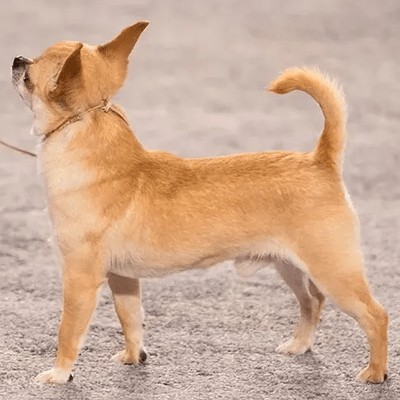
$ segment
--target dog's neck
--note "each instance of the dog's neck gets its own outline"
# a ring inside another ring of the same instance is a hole
[[[91,112],[96,110],[100,110],[107,113],[111,111],[117,115],[128,125],[130,125],[126,118],[121,111],[114,107],[109,99],[103,99],[101,103],[78,114],[73,115],[65,120],[55,128],[46,133],[42,134],[42,141],[45,141],[54,133],[69,125],[82,120],[84,115]]]

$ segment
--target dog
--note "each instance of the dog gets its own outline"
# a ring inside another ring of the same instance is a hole
[[[282,94],[297,90],[307,92],[320,106],[325,118],[324,130],[312,152],[261,152],[209,158],[185,159],[162,151],[146,151],[135,137],[122,109],[109,101],[121,87],[127,75],[128,58],[148,21],[139,21],[105,44],[96,46],[66,41],[50,47],[40,56],[32,60],[20,56],[15,58],[12,67],[12,83],[33,113],[32,132],[41,137],[39,161],[44,177],[54,236],[61,257],[63,303],[56,360],[53,368],[38,375],[35,382],[63,384],[72,378],[72,371],[95,308],[99,289],[108,281],[125,339],[124,349],[112,358],[119,363],[141,363],[147,356],[142,340],[143,318],[140,278],[160,276],[196,268],[206,268],[231,259],[239,273],[246,276],[271,263],[295,294],[300,306],[300,320],[293,338],[277,348],[278,353],[301,354],[311,349],[315,332],[326,295],[364,329],[370,345],[370,363],[357,376],[358,381],[380,383],[384,381],[387,371],[387,313],[371,294],[364,270],[359,237],[359,223],[342,178],[342,161],[346,138],[346,104],[341,90],[317,69],[289,68],[270,84],[269,91]]]

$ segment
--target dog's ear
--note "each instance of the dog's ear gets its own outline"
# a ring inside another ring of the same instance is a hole
[[[128,58],[140,35],[149,23],[146,21],[141,21],[123,30],[119,35],[109,42],[103,45],[98,46],[98,50],[101,56],[103,56],[109,66],[110,78],[108,79],[109,89],[106,94],[109,97],[113,95],[122,86],[127,74]]]
[[[66,103],[70,94],[83,85],[82,73],[81,50],[84,44],[79,43],[76,48],[65,61],[57,78],[56,83],[55,89],[50,94],[52,99],[58,101],[62,102],[64,104]]]
[[[140,21],[133,25],[124,29],[119,35],[109,42],[103,45],[97,46],[100,53],[111,61],[121,60],[122,61],[127,60],[129,55],[131,52],[139,37],[149,23],[148,21]]]

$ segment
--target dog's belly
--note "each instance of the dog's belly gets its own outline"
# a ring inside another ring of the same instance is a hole
[[[122,260],[122,261],[113,259],[113,260],[109,262],[108,271],[118,275],[130,278],[149,278],[160,277],[190,269],[194,269],[195,267],[188,265],[171,265],[167,266],[158,264],[150,264],[144,265],[140,263],[129,260]]]
[[[132,278],[144,278],[159,277],[192,269],[205,269],[226,261],[233,261],[237,272],[243,277],[249,277],[256,273],[259,269],[273,264],[277,260],[286,260],[306,272],[307,268],[297,258],[290,250],[283,247],[275,241],[269,241],[262,244],[246,246],[243,248],[225,249],[217,253],[205,253],[194,256],[192,252],[181,253],[172,251],[167,253],[154,250],[145,254],[139,251],[135,252],[131,250],[121,249],[118,251],[113,251],[107,259],[107,271],[115,274]]]
[[[121,251],[123,252],[113,253],[107,260],[107,270],[115,274],[132,278],[142,278],[159,277],[192,269],[203,269],[211,267],[221,262],[234,259],[227,252],[224,254],[216,254],[200,257],[193,262],[193,256],[186,254],[168,254],[155,251],[151,254],[144,254],[139,252],[135,254],[131,251]]]

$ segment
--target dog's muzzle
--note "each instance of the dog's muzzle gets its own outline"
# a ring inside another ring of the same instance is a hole
[[[12,63],[12,67],[13,71],[15,69],[24,68],[28,65],[32,63],[32,61],[22,56],[17,56],[19,57],[14,58],[13,65]]]

